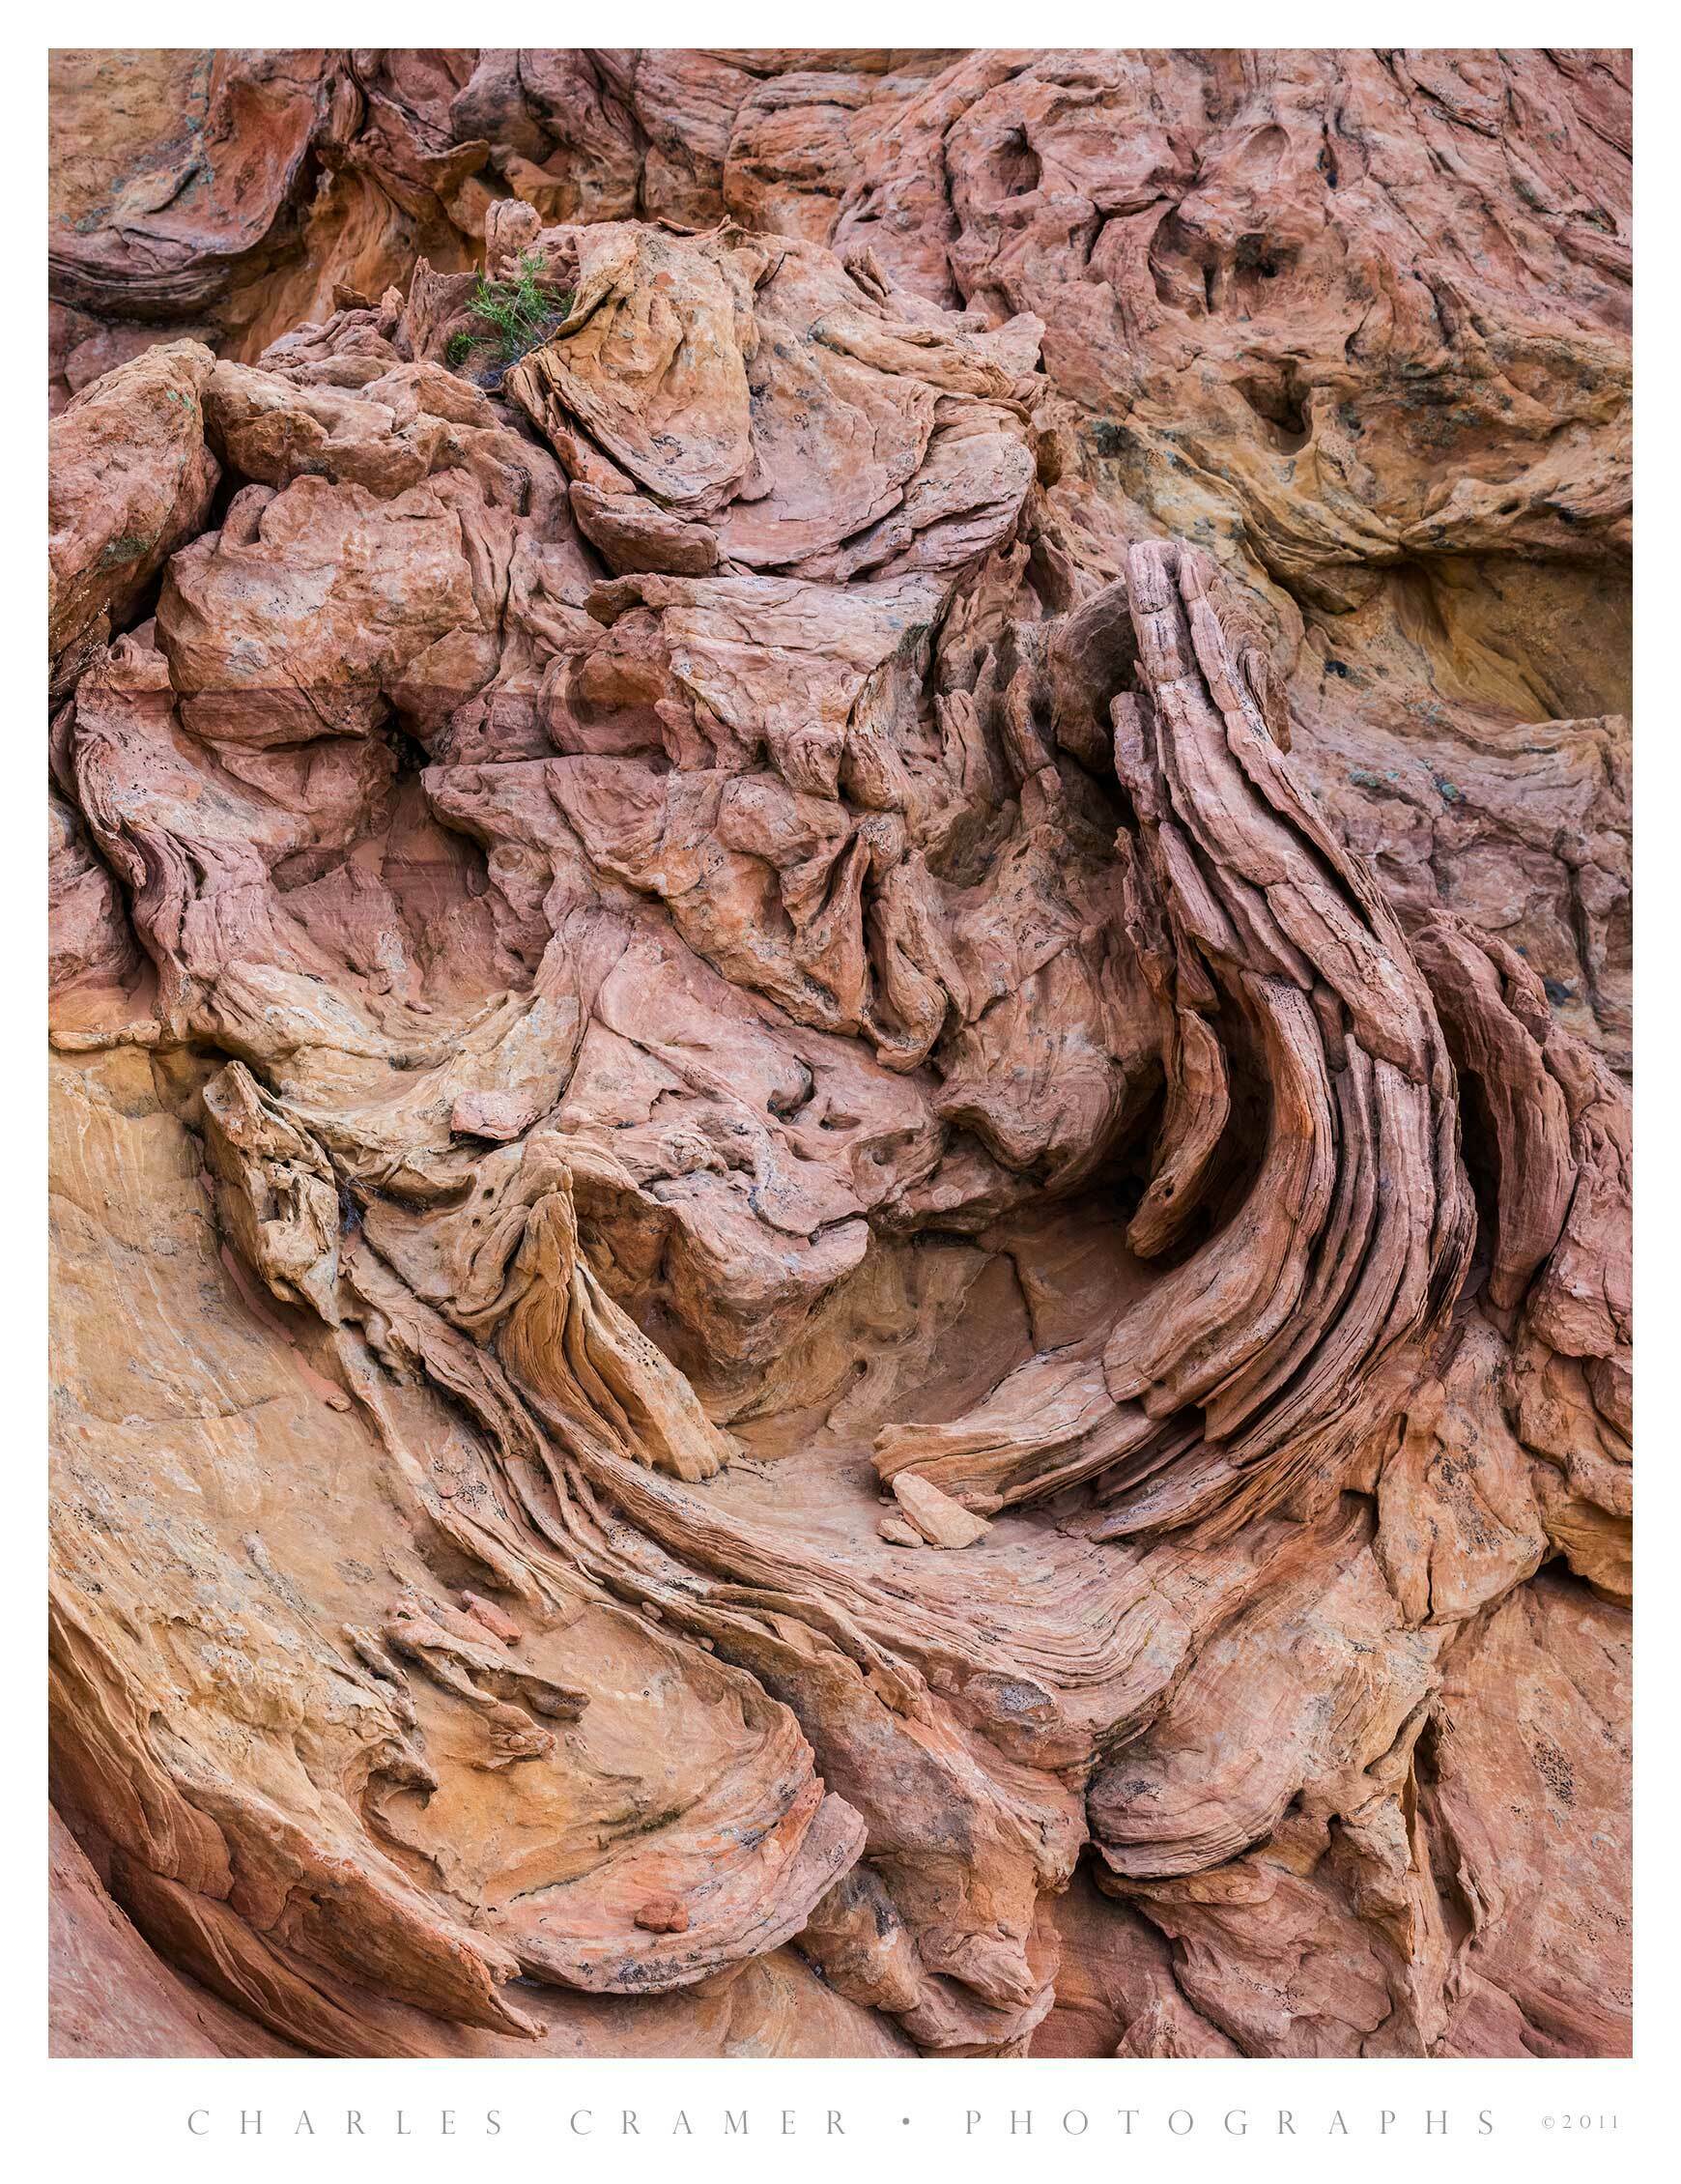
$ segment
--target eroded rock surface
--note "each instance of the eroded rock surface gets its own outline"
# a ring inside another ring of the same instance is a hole
[[[62,2046],[88,2053],[87,1967],[110,1957],[122,2052],[1487,2055],[1627,2053],[1629,1451],[1627,73],[1619,55],[563,53],[61,55],[59,297],[89,319],[54,428],[51,790],[55,1276],[54,1801],[65,1820]],[[541,302],[518,355],[499,346],[472,269]],[[90,106],[118,83],[124,130],[100,138]]]

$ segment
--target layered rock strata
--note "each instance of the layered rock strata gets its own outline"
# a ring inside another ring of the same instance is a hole
[[[58,178],[82,211],[54,272],[100,349],[53,425],[51,691],[55,1284],[54,1798],[64,1818],[61,2045],[88,2053],[88,1966],[121,1966],[123,2052],[1575,2055],[1627,2052],[1630,1318],[1625,576],[1626,80],[1614,56],[560,55],[82,57],[59,93]],[[542,299],[541,331],[510,356],[487,314],[475,264]],[[85,101],[125,68],[131,141],[92,142]]]

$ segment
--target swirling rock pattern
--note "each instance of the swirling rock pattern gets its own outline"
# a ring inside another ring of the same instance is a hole
[[[53,273],[63,312],[50,527],[56,1466],[52,1655],[59,2044],[71,2053],[608,2054],[1616,2055],[1627,2052],[1629,1452],[1627,72],[1620,55],[568,52],[60,55]],[[475,265],[548,306],[524,355],[499,355],[476,305]],[[100,2036],[86,1998],[105,1965],[123,1998]]]

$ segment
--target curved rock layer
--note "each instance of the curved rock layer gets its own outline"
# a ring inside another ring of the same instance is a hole
[[[71,2053],[1614,2055],[1628,2052],[1629,1436],[1627,67],[1616,54],[569,53],[60,54],[52,262],[62,338],[50,536],[56,1465],[52,1654],[59,2046]]]

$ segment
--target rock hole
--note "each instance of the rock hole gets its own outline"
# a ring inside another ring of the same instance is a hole
[[[992,177],[1002,197],[1008,199],[1031,194],[1039,188],[1042,176],[1042,163],[1029,142],[1024,129],[1016,129],[1006,137],[991,160]]]
[[[1312,428],[1305,393],[1293,365],[1271,371],[1252,373],[1235,382],[1239,392],[1267,427],[1267,438],[1277,452],[1296,453],[1308,443]]]

